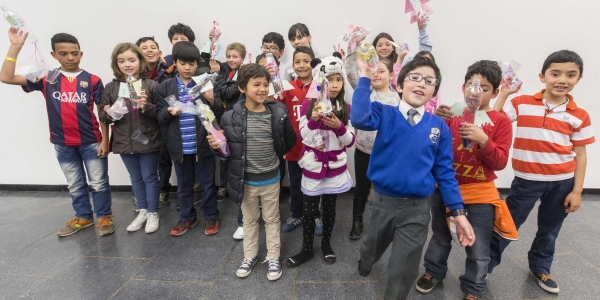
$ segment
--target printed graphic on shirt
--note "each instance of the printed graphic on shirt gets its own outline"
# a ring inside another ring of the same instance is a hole
[[[99,124],[94,111],[94,103],[99,104],[104,87],[100,78],[83,70],[77,77],[68,77],[63,74],[59,75],[56,82],[48,84],[46,80],[41,80],[35,83],[28,82],[23,88],[25,92],[40,91],[45,95],[50,131],[50,141],[54,144],[66,146],[76,146],[87,145],[101,142],[102,136],[99,130]]]
[[[440,129],[436,127],[432,127],[434,128],[431,128],[431,134],[430,132],[429,137],[430,141],[434,144],[436,144],[439,142],[440,134]]]
[[[485,171],[483,166],[481,166],[482,162],[475,153],[473,148],[464,148],[463,143],[462,142],[454,143],[458,135],[458,127],[459,129],[463,118],[455,117],[450,120],[450,126],[453,136],[453,147],[456,147],[454,153],[454,161],[453,165],[457,175],[460,176],[474,179],[484,181],[486,180]],[[483,126],[480,126],[487,136],[492,136],[494,123],[491,120]],[[456,154],[458,150],[459,155]]]
[[[295,119],[295,120],[299,122],[301,117],[301,111],[302,105],[294,105],[293,108],[293,112]]]

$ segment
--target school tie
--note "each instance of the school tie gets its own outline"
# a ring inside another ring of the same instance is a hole
[[[417,113],[418,115],[418,111],[414,109],[409,109],[407,113],[408,117],[407,119],[410,125],[411,124],[413,127],[416,123],[414,119],[414,117]]]

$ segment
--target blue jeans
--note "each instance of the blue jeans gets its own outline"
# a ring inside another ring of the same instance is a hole
[[[161,188],[158,173],[158,164],[160,157],[160,151],[153,151],[155,152],[132,154],[120,154],[121,157],[129,174],[132,185],[132,188],[137,199],[137,207],[140,209],[146,209],[150,212],[157,212],[160,189]]]
[[[93,144],[75,147],[69,146],[54,145],[57,159],[62,170],[66,178],[68,185],[69,193],[72,199],[72,204],[76,216],[83,219],[89,219],[93,218],[93,212],[89,197],[88,184],[85,177],[86,172],[92,191],[93,206],[98,218],[112,214],[111,207],[111,192],[108,175],[108,162],[107,158],[99,158],[97,151],[100,143]]]
[[[537,273],[550,274],[551,267],[555,250],[556,241],[564,220],[569,215],[565,213],[564,202],[567,195],[572,191],[574,183],[574,178],[558,181],[533,181],[515,177],[512,183],[506,202],[516,226],[518,230],[526,220],[538,199],[540,199],[540,204],[538,210],[538,229],[528,255],[529,267],[532,272]],[[491,245],[491,249],[490,253],[491,261],[488,268],[489,274],[501,261],[501,255],[510,242],[509,240],[503,239],[496,234],[494,234]]]
[[[472,294],[481,297],[485,290],[488,265],[490,261],[490,244],[493,233],[494,212],[495,212],[494,206],[490,204],[473,204],[464,206],[468,212],[468,219],[474,231],[476,238],[474,245],[465,249],[467,256],[465,264],[465,274],[459,277],[461,289],[465,293]],[[450,234],[445,215],[446,209],[439,188],[431,196],[431,202],[432,228],[433,234],[424,257],[424,266],[428,274],[439,280],[443,280],[446,276],[447,270],[447,262],[452,246],[452,238]]]
[[[194,185],[196,173],[199,177],[199,182],[203,189],[202,195],[201,206],[206,221],[218,219],[219,214],[216,197],[217,192],[215,184],[215,156],[203,157],[192,154],[190,155],[183,155],[183,162],[178,162],[174,161],[175,170],[178,184],[178,198],[180,209],[180,220],[186,222],[192,222],[196,220],[197,214],[193,204],[194,200]]]

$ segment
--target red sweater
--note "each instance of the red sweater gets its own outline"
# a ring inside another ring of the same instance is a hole
[[[301,139],[301,135],[299,131],[301,114],[302,103],[306,99],[306,95],[310,87],[310,83],[305,85],[298,79],[289,83],[295,88],[287,91],[284,90],[282,103],[286,105],[289,111],[288,116],[292,124],[298,139],[295,146],[285,155],[285,159],[289,161],[299,161],[302,157],[303,144]]]
[[[461,121],[461,117],[455,117],[445,121],[451,130],[453,139],[453,149],[454,161],[453,165],[456,172],[455,177],[459,185],[472,183],[489,182],[497,178],[495,171],[504,169],[508,161],[509,151],[512,141],[512,123],[508,117],[496,111],[490,111],[486,113],[492,121],[494,125],[488,124],[484,125],[482,129],[489,138],[485,145],[482,149],[475,142],[474,148],[470,149],[463,148],[461,139],[458,133]]]

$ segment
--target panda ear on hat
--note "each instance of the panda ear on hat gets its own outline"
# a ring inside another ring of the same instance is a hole
[[[321,63],[321,59],[318,58],[314,58],[314,60],[313,58],[310,64],[313,69]]]

